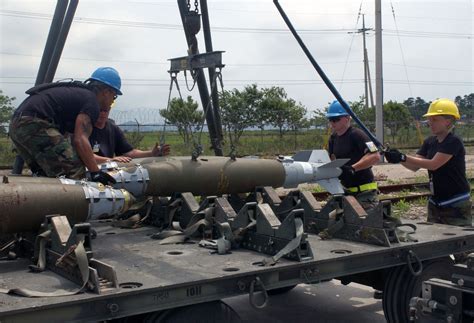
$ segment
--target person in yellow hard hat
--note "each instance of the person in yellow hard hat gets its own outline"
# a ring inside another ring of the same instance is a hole
[[[388,163],[401,163],[405,168],[415,171],[422,167],[428,170],[432,195],[429,199],[428,208],[428,221],[430,222],[461,226],[472,226],[470,187],[466,177],[465,148],[461,139],[451,132],[456,122],[460,117],[458,108],[452,100],[446,99],[438,99],[431,103],[427,112],[424,116],[428,121],[433,136],[428,137],[414,156],[405,155],[396,149],[392,149],[384,153]]]

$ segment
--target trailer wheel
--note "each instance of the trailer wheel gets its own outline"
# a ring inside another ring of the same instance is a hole
[[[405,266],[405,275],[409,278],[404,281],[404,285],[402,289],[403,293],[401,297],[402,302],[398,312],[401,313],[399,317],[401,322],[409,322],[409,303],[411,298],[417,296],[421,296],[422,292],[422,282],[434,278],[450,280],[453,270],[454,263],[451,258],[447,257],[427,261],[423,263],[424,270],[420,276],[413,276]]]
[[[451,279],[453,261],[448,257],[423,262],[423,272],[418,276],[414,276],[407,266],[402,266],[393,268],[387,277],[385,284],[383,295],[383,308],[386,319],[388,323],[409,322],[409,303],[411,298],[415,296],[421,296],[422,282],[432,278]]]
[[[395,289],[395,284],[399,276],[400,271],[403,270],[401,266],[392,269],[389,273],[385,282],[382,299],[382,304],[385,317],[388,322],[394,322],[393,318],[394,316],[393,310],[394,296],[393,290]]]
[[[203,303],[157,312],[151,313],[145,316],[142,323],[196,323],[200,322],[219,323],[223,322],[238,323],[242,322],[239,316],[229,305],[221,301],[215,301],[211,302]]]

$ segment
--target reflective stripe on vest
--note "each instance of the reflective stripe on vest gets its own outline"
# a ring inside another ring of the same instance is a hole
[[[376,190],[377,188],[377,183],[375,182],[371,182],[373,183],[369,183],[361,185],[360,186],[347,188],[346,190],[351,193],[356,193],[371,190]]]

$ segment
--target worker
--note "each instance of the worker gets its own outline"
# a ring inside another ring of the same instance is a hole
[[[54,83],[49,84],[44,87],[34,88],[27,92],[32,94],[22,102],[13,115],[10,125],[10,136],[17,150],[33,171],[49,177],[65,176],[74,179],[82,179],[85,175],[85,166],[89,171],[90,180],[107,184],[116,182],[113,178],[105,172],[101,172],[96,162],[88,139],[97,120],[101,109],[108,109],[118,95],[122,95],[121,89],[121,79],[118,72],[114,68],[108,67],[99,67],[86,82]]]
[[[373,208],[378,204],[378,195],[377,185],[374,181],[374,176],[371,167],[379,162],[380,155],[375,145],[362,130],[351,126],[351,118],[349,114],[338,101],[333,101],[329,107],[326,116],[332,129],[332,133],[329,139],[328,150],[331,160],[345,158],[351,159],[346,164],[341,167],[343,173],[338,177],[345,188],[346,194],[353,195],[366,210]]]
[[[111,107],[107,109],[101,109],[99,117],[94,125],[94,128],[89,140],[93,150],[96,162],[100,164],[111,160],[119,162],[128,162],[133,158],[138,158],[160,156],[165,156],[169,154],[170,150],[170,146],[166,144],[162,145],[156,143],[153,149],[145,151],[133,148],[131,144],[127,140],[122,130],[116,125],[114,121],[108,118]]]
[[[421,168],[428,170],[431,193],[428,204],[428,221],[430,222],[461,226],[472,226],[470,187],[466,177],[465,149],[462,140],[452,132],[456,121],[460,119],[459,109],[451,99],[438,99],[431,103],[425,116],[428,120],[432,135],[425,139],[421,147],[414,156],[407,155],[396,149],[391,149],[383,154],[389,163],[399,163],[408,169],[415,171]]]

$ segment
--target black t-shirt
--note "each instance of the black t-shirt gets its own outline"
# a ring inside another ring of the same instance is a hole
[[[368,153],[368,149],[365,143],[371,141],[363,131],[357,128],[351,126],[343,135],[339,136],[334,132],[329,139],[328,148],[329,155],[333,155],[337,158],[335,159],[348,158],[351,160],[346,164],[352,165],[359,161],[364,155]],[[366,169],[358,171],[353,176],[342,174],[339,178],[344,186],[348,188],[350,187],[354,187],[373,182],[374,180],[374,176],[371,167]]]
[[[36,94],[31,95],[23,101],[14,113],[14,117],[19,115],[32,116],[47,120],[56,125],[61,133],[69,132],[74,134],[75,120],[80,113],[86,113],[90,118],[93,125],[98,118],[100,108],[95,94],[90,90],[78,87],[55,87],[44,90]]]
[[[416,153],[428,159],[432,159],[437,152],[452,155],[452,158],[446,163],[435,171],[428,171],[430,180],[433,184],[433,197],[435,201],[440,202],[447,200],[457,195],[469,192],[471,189],[466,177],[465,150],[462,140],[450,132],[442,142],[438,142],[436,136],[427,137],[422,146]]]
[[[94,127],[92,134],[89,139],[93,150],[95,154],[105,157],[110,157],[119,156],[124,154],[134,149],[129,143],[126,139],[124,134],[122,130],[117,126],[113,120],[109,119],[104,128],[100,129]]]

